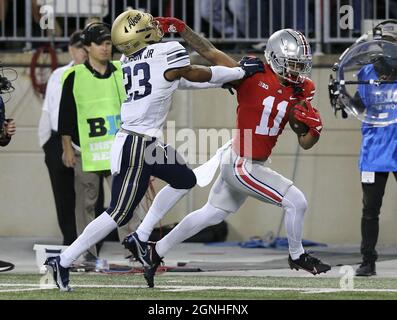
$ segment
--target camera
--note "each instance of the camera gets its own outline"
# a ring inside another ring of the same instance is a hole
[[[0,75],[0,94],[7,92],[8,92],[13,88],[11,84],[11,81],[9,80],[4,76]]]

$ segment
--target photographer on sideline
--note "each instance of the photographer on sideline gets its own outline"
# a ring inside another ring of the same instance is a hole
[[[362,238],[360,250],[362,255],[362,262],[356,271],[356,276],[371,276],[376,275],[376,261],[378,258],[376,247],[379,235],[379,216],[386,185],[390,171],[397,181],[397,160],[396,153],[397,123],[382,126],[363,123],[362,128],[362,139],[359,164],[362,177],[363,206],[361,224],[361,234]],[[358,75],[358,80],[368,80],[377,76],[379,79],[391,81],[397,79],[397,71],[394,60],[382,56],[377,62],[362,68]],[[377,86],[367,86],[359,85],[358,91],[362,106],[366,108],[374,103],[372,96],[381,96],[379,92],[386,93],[392,92],[394,95],[397,90],[396,84],[390,83]],[[383,24],[380,30],[380,39],[384,41],[389,41],[393,43],[397,43],[397,22],[392,22]],[[396,103],[394,101],[387,112],[392,113]]]
[[[362,122],[361,129],[361,142],[359,160],[359,168],[361,176],[362,197],[361,230],[361,241],[360,252],[363,260],[354,275],[367,277],[376,275],[376,262],[378,258],[378,253],[376,249],[380,230],[379,219],[384,195],[389,176],[391,172],[397,182],[397,102],[395,98],[397,93],[397,20],[392,19],[381,22],[357,39],[353,45],[346,49],[332,69],[336,72],[337,78],[330,77],[329,89],[330,101],[336,115],[337,111],[342,111],[342,119],[352,115]]]

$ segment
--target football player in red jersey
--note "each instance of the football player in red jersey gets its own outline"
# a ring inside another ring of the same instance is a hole
[[[308,132],[298,135],[298,142],[303,149],[310,149],[319,139],[323,123],[318,112],[310,103],[315,92],[314,84],[308,77],[311,71],[312,59],[310,46],[305,37],[301,32],[290,29],[284,29],[276,32],[269,38],[265,52],[266,63],[264,72],[256,74],[250,78],[232,83],[237,92],[238,107],[237,112],[237,123],[238,133],[231,144],[223,148],[220,159],[221,172],[211,190],[207,204],[186,216],[168,235],[155,244],[151,244],[144,250],[154,221],[153,216],[159,217],[183,195],[177,194],[168,186],[160,192],[164,199],[166,194],[169,201],[154,203],[137,232],[127,237],[124,243],[145,267],[145,277],[150,288],[154,286],[154,274],[164,255],[175,245],[194,235],[208,226],[218,224],[240,208],[248,196],[282,207],[285,212],[285,224],[289,245],[289,256],[288,261],[291,269],[302,269],[314,274],[327,272],[331,267],[304,251],[302,244],[303,222],[307,204],[304,194],[289,180],[266,166],[266,161],[289,119],[290,109],[294,107],[293,116],[308,126]],[[210,42],[193,31],[183,21],[173,18],[156,18],[165,32],[177,32],[202,56],[214,64],[232,67],[243,65],[249,66],[256,58],[244,58],[238,63],[226,54],[216,49]],[[307,108],[295,104],[305,100]]]

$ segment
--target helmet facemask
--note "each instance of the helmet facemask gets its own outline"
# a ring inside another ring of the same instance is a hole
[[[294,83],[299,83],[303,82],[306,77],[310,76],[312,66],[312,62],[311,57],[306,57],[308,58],[303,58],[299,59],[293,58],[285,59],[285,65],[283,69],[284,71],[283,77],[288,81]]]
[[[265,53],[265,57],[268,63],[274,72],[287,81],[293,83],[302,83],[306,77],[310,76],[311,71],[312,67],[312,56],[307,56],[299,58],[280,57],[275,55],[274,53],[269,55]]]
[[[147,43],[150,44],[156,43],[161,41],[164,35],[164,33],[160,26],[159,22],[158,21],[154,19],[152,15],[146,13],[145,15],[147,16],[148,20],[147,26],[146,28],[142,30],[138,30],[137,33],[140,32],[145,32],[148,34],[145,36],[145,40],[147,40]]]

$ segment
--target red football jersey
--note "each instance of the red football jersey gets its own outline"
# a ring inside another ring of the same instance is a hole
[[[280,82],[277,76],[271,69],[269,65],[265,65],[265,72],[256,74],[246,79],[238,86],[237,91],[238,108],[237,109],[237,124],[238,132],[233,141],[233,148],[236,153],[243,156],[257,160],[263,160],[269,157],[277,141],[278,137],[282,132],[288,120],[290,108],[301,100],[312,100],[316,88],[310,79],[305,79],[304,82],[296,86],[283,86]]]

